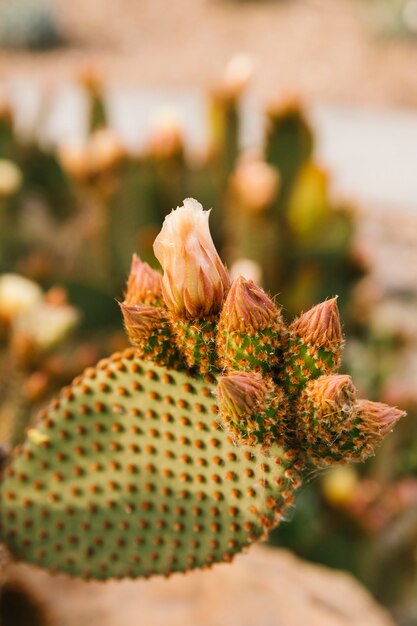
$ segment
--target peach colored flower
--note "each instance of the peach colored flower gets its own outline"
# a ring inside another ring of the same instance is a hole
[[[162,283],[163,297],[168,308],[184,318],[198,318],[217,313],[221,307],[230,285],[229,276],[215,248],[210,232],[208,223],[210,211],[204,211],[200,203],[190,198],[185,200],[183,205],[174,210],[166,217],[161,231],[154,242],[154,252],[164,271]]]

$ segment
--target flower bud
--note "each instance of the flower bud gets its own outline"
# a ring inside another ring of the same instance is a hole
[[[391,431],[400,418],[404,417],[406,413],[398,408],[387,405],[383,403],[361,399],[355,404],[356,412],[356,417],[360,419],[359,430],[373,439],[375,444],[377,443]]]
[[[337,304],[337,297],[333,298],[315,306],[303,314],[292,323],[290,330],[293,336],[300,337],[304,343],[313,345],[318,348],[330,349],[341,346],[343,342],[343,338]]]
[[[159,307],[142,304],[135,305],[124,302],[120,304],[127,333],[132,344],[136,346],[142,346],[143,343],[148,342],[151,337],[158,334],[161,327],[167,323],[167,311]]]
[[[130,272],[128,280],[124,303],[127,305],[135,305],[144,304],[148,305],[157,304],[162,297],[162,285],[161,287],[162,275],[157,271],[152,269],[148,264],[144,262],[134,253],[132,260]]]
[[[240,276],[233,282],[223,308],[221,318],[226,331],[230,332],[235,331],[248,332],[250,329],[256,331],[272,327],[276,322],[280,315],[278,309],[264,291],[253,282]]]
[[[129,305],[125,303],[120,303],[121,308],[124,320],[126,331],[130,341],[135,347],[140,358],[151,359],[154,363],[162,365],[179,365],[179,356],[171,332],[167,310],[158,306],[150,306],[146,304]]]
[[[210,211],[204,211],[200,203],[193,199],[185,199],[183,205],[170,213],[165,219],[162,229],[154,243],[154,252],[164,271],[162,286],[163,297],[168,308],[181,317],[188,318],[200,318],[218,313],[229,288],[230,281],[226,270],[222,263],[213,243],[208,224]]]
[[[264,411],[267,407],[267,400],[271,392],[271,390],[260,374],[249,372],[233,372],[229,375],[220,377],[218,381],[218,395],[220,414],[229,420],[238,423],[244,418]]]
[[[309,382],[300,398],[297,413],[297,436],[302,445],[307,448],[310,459],[316,464],[330,464],[335,456],[339,460],[341,456],[338,445],[346,435],[354,429],[353,415],[356,398],[356,389],[349,375],[325,375]]]
[[[306,389],[310,400],[316,409],[316,412],[330,423],[340,412],[346,416],[351,413],[353,404],[356,399],[356,389],[350,376],[346,375],[329,375],[327,376],[322,376],[312,381],[308,384]]]

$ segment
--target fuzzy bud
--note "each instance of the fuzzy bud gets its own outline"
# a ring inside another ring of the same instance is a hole
[[[134,253],[132,260],[129,277],[127,283],[127,287],[124,304],[129,305],[135,305],[144,304],[148,305],[155,304],[162,298],[162,275],[157,271],[152,269],[148,264],[144,262]]]
[[[359,399],[355,406],[356,411],[355,413],[360,422],[359,428],[362,433],[367,435],[374,440],[375,445],[377,443],[391,431],[400,418],[404,417],[406,413],[400,409],[378,402],[374,402],[364,399]]]
[[[356,398],[356,390],[350,377],[346,375],[325,375],[309,382],[306,387],[299,401],[297,424],[297,436],[301,444],[308,452],[308,456],[313,463],[320,466],[340,461],[343,457],[343,441],[350,438],[350,434],[354,428],[354,422],[353,417]]]
[[[193,199],[185,199],[183,205],[172,212],[166,217],[161,231],[154,243],[154,252],[164,271],[162,286],[163,297],[168,308],[179,316],[186,318],[200,318],[218,313],[226,296],[230,283],[228,275],[215,248],[209,229],[208,221],[210,212],[204,211],[200,203]]]
[[[328,376],[322,376],[310,382],[307,386],[307,393],[311,402],[322,415],[331,419],[334,414],[341,411],[347,415],[351,412],[353,404],[356,399],[356,389],[350,376],[346,375],[330,375]]]
[[[243,418],[264,411],[267,407],[267,400],[271,390],[260,374],[249,372],[232,372],[230,375],[219,377],[218,384],[218,396],[220,413],[237,424]]]
[[[131,343],[136,346],[140,346],[151,337],[157,334],[162,326],[167,323],[167,314],[165,310],[159,307],[142,304],[133,305],[125,302],[120,304],[124,320],[125,327]]]
[[[313,307],[294,321],[290,328],[291,335],[301,338],[304,343],[316,346],[317,348],[332,349],[340,347],[343,343],[343,337],[337,304],[337,296]]]
[[[137,355],[141,358],[150,359],[155,363],[161,365],[174,365],[178,367],[180,361],[176,347],[173,339],[166,309],[158,306],[150,306],[146,304],[129,305],[125,303],[120,304],[123,316],[125,328],[130,341],[137,351]]]
[[[238,331],[245,332],[250,328],[256,331],[270,327],[276,322],[280,315],[278,309],[264,291],[253,282],[240,276],[233,282],[223,308],[221,316],[226,332]]]

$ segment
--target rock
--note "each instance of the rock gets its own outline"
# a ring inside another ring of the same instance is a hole
[[[51,626],[78,626],[83,623],[92,626],[164,626],[217,626],[333,626],[393,626],[393,622],[382,608],[378,606],[367,591],[348,574],[303,562],[288,551],[255,546],[245,555],[238,556],[233,564],[218,565],[210,571],[198,571],[185,575],[176,575],[168,580],[158,578],[147,581],[113,581],[106,583],[86,582],[60,575],[54,576],[25,564],[12,564],[9,569],[9,578],[22,583],[35,594],[38,600],[47,607],[51,617]]]

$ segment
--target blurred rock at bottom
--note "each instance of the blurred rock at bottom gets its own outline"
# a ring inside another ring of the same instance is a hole
[[[85,582],[63,576],[51,576],[40,570],[24,565],[12,565],[8,571],[9,579],[23,582],[48,609],[50,626],[157,626],[224,626],[349,626],[393,626],[391,619],[363,587],[348,574],[303,562],[287,551],[256,546],[245,555],[241,555],[230,565],[218,565],[210,571],[199,571],[186,575],[175,575],[170,580],[156,579],[145,581],[112,581],[107,583]]]

